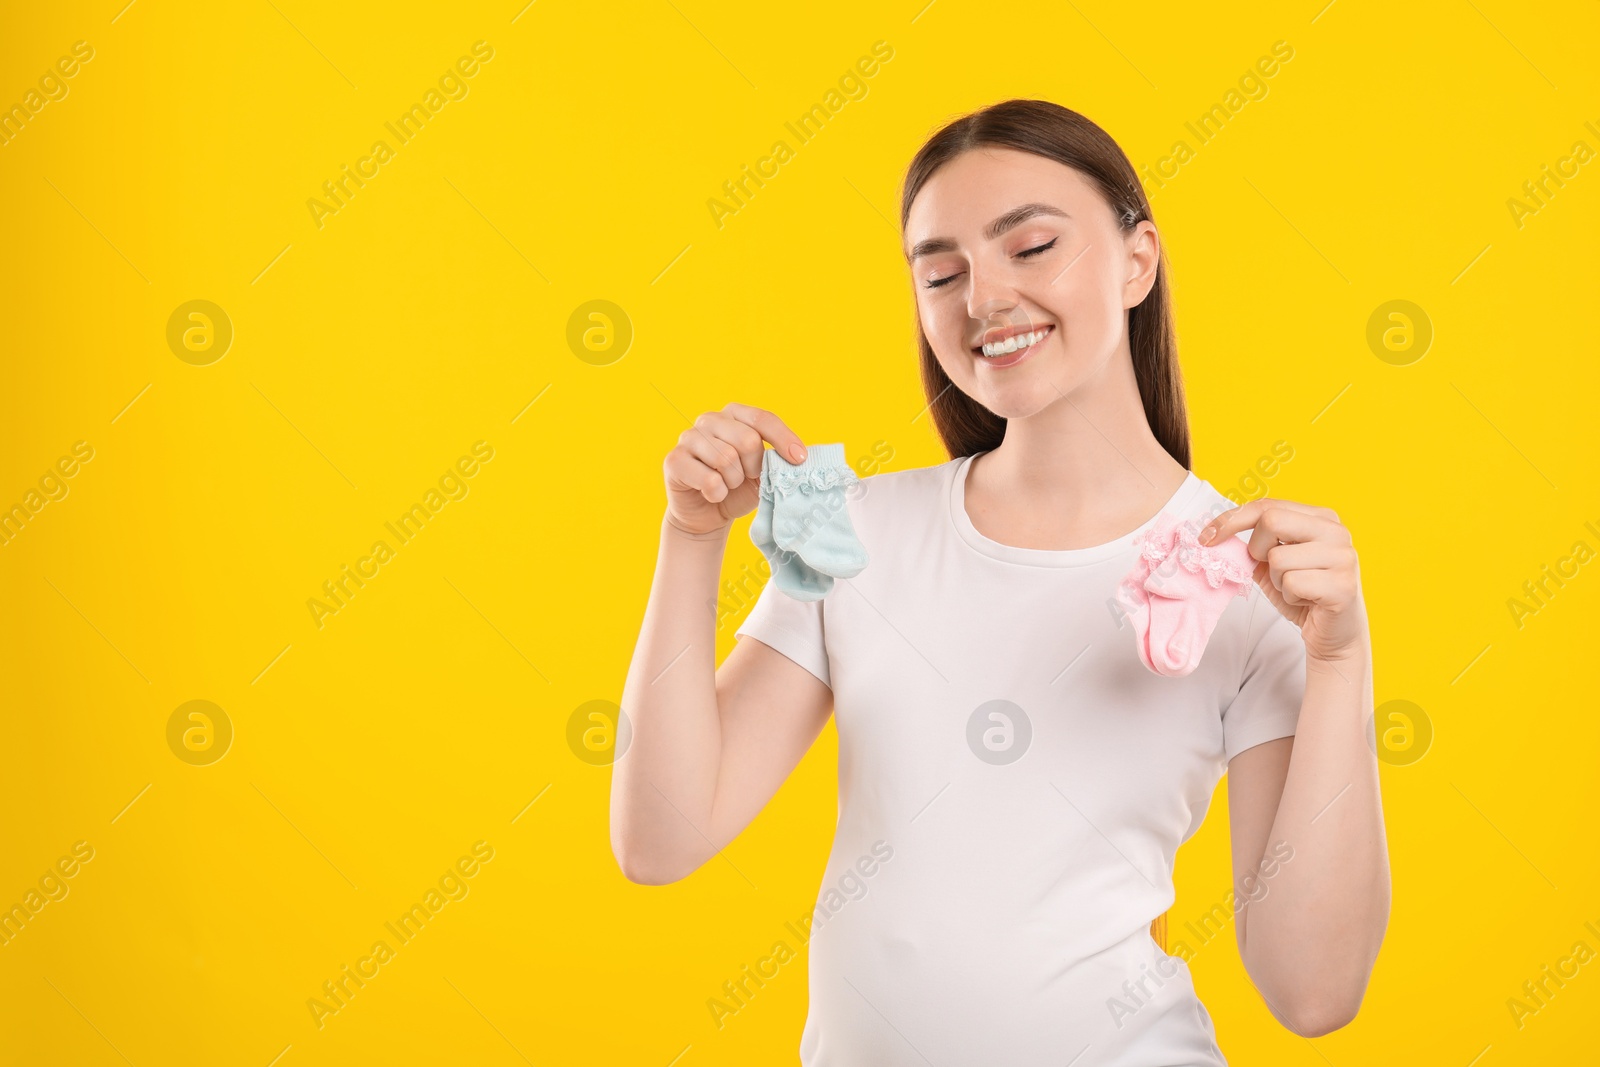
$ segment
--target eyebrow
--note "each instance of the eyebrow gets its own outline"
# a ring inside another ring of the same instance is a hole
[[[1033,202],[1013,208],[994,219],[984,230],[984,239],[993,240],[1009,230],[1032,218],[1043,215],[1071,218],[1066,212],[1052,205],[1040,202]],[[957,244],[950,238],[932,238],[916,243],[907,259],[912,260],[925,256],[954,250]]]

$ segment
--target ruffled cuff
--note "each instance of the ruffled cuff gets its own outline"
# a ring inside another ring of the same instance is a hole
[[[1190,573],[1203,574],[1211,587],[1216,588],[1227,582],[1245,584],[1253,582],[1255,559],[1249,555],[1247,546],[1234,535],[1215,545],[1205,546],[1198,542],[1199,525],[1193,520],[1185,520],[1174,527],[1162,522],[1141,537],[1141,555],[1154,569],[1170,557],[1175,557],[1178,564]]]
[[[818,492],[852,484],[860,480],[845,460],[842,442],[808,446],[806,457],[798,464],[791,464],[780,455],[776,449],[767,449],[761,471],[759,490],[764,496],[787,496],[797,492]]]

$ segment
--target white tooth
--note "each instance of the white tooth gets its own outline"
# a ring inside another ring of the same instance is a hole
[[[1028,347],[1039,342],[1046,334],[1048,328],[1023,335],[1015,336],[997,344],[987,344],[982,346],[982,350],[985,355],[993,357],[1013,353],[1022,348]]]

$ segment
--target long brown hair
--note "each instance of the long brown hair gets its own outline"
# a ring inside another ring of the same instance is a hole
[[[1126,155],[1104,130],[1081,114],[1046,100],[1011,99],[963,116],[940,129],[920,149],[908,168],[902,191],[901,223],[903,234],[912,204],[924,184],[940,166],[972,148],[996,146],[1034,153],[1076,169],[1097,186],[1124,232],[1131,231],[1141,220],[1153,220],[1148,200]],[[1144,300],[1129,311],[1129,337],[1132,360],[1145,413],[1155,438],[1187,470],[1192,465],[1182,377],[1176,351],[1165,250],[1161,246],[1154,284]],[[938,433],[951,459],[997,448],[1004,437],[1005,421],[953,386],[921,328],[913,291],[913,318],[918,340],[922,384]]]

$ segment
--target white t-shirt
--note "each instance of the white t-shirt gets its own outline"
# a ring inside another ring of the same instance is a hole
[[[870,558],[865,570],[811,603],[789,598],[769,579],[738,634],[757,637],[831,686],[839,745],[839,820],[808,937],[810,1005],[799,1051],[805,1067],[1025,1065],[1157,1067],[1226,1065],[1184,960],[1160,950],[1148,927],[1175,902],[1172,874],[1176,849],[1198,829],[1229,758],[1256,744],[1295,733],[1305,681],[1305,648],[1299,632],[1254,585],[1228,604],[1192,674],[1158,676],[1139,660],[1131,623],[1114,608],[1116,586],[1136,560],[1135,531],[1107,544],[1069,551],[1004,546],[978,532],[965,509],[964,485],[972,456],[937,465],[871,476],[845,491],[850,519]],[[1191,471],[1164,509],[1183,517],[1210,517],[1235,505]]]

